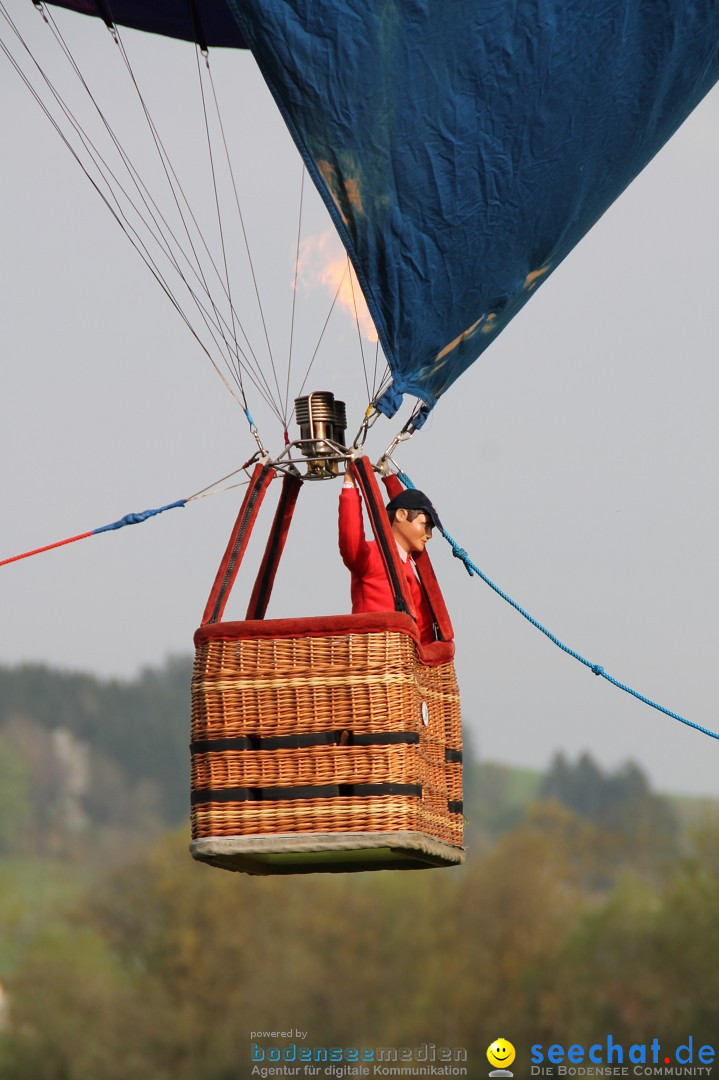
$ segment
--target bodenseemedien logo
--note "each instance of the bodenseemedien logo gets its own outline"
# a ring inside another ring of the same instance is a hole
[[[511,1065],[514,1061],[516,1054],[514,1046],[507,1040],[503,1038],[498,1038],[487,1048],[487,1056],[489,1063],[495,1068],[489,1074],[490,1077],[513,1077],[513,1073],[509,1071],[507,1067]]]

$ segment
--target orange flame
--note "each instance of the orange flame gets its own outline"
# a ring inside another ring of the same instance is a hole
[[[373,343],[378,342],[378,335],[354,271],[344,253],[337,235],[331,228],[324,233],[308,237],[302,242],[297,267],[298,279],[305,289],[315,289],[319,286],[324,287],[332,298],[337,297],[337,304],[354,319],[358,319],[361,332],[367,340]]]

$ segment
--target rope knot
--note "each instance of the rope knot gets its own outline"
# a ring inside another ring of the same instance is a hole
[[[597,676],[606,674],[604,669],[601,665],[595,664],[591,666],[592,672]]]
[[[467,571],[470,576],[473,576],[474,572],[470,564],[470,560],[467,551],[453,544],[452,548],[453,556],[460,559],[464,564]]]

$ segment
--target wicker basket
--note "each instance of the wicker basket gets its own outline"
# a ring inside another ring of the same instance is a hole
[[[195,635],[196,655],[192,686],[192,855],[217,865],[257,873],[276,873],[448,865],[462,861],[461,746],[459,696],[452,661],[453,643],[448,640],[421,646],[415,622],[408,614],[390,612],[301,619],[203,623]]]

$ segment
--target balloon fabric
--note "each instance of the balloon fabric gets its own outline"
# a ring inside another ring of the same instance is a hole
[[[382,0],[144,0],[113,0],[111,17],[119,23],[215,45],[250,46],[353,262],[394,379],[376,405],[391,416],[408,393],[432,408],[441,394],[478,358],[685,119],[719,77],[719,2],[713,0]],[[62,6],[107,18],[108,0],[63,0]]]

